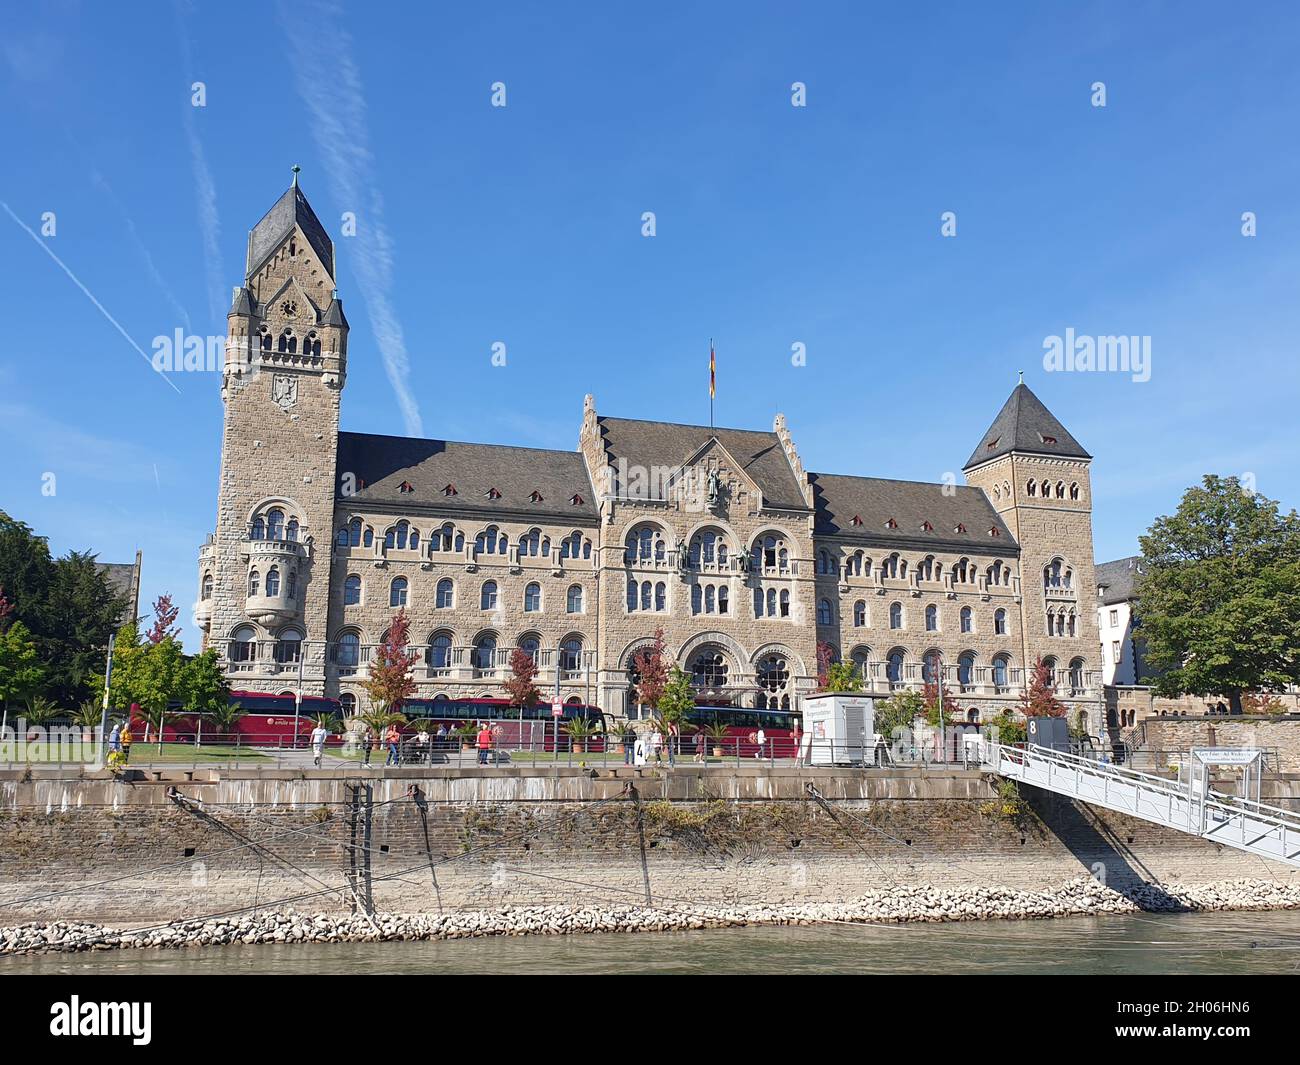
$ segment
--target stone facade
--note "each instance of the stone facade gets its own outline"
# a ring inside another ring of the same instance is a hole
[[[964,717],[984,717],[1015,704],[1029,668],[1041,656],[1055,666],[1060,696],[1095,722],[1099,688],[1095,605],[1076,596],[1093,587],[1089,456],[1023,384],[1015,390],[966,467],[967,486],[926,484],[806,472],[783,415],[765,432],[608,418],[586,397],[575,453],[339,432],[339,405],[347,368],[347,323],[334,288],[334,247],[296,184],[250,234],[248,276],[235,292],[222,388],[225,414],[216,530],[200,552],[197,621],[238,689],[325,695],[363,709],[368,661],[399,608],[411,618],[419,696],[501,697],[510,649],[525,645],[538,663],[541,690],[621,715],[636,712],[628,695],[631,658],[662,627],[669,652],[696,680],[702,700],[793,712],[816,682],[819,644],[860,664],[871,692],[919,686],[939,668]]]

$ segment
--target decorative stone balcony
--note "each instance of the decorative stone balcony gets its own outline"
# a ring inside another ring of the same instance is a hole
[[[241,547],[241,554],[248,567],[247,588],[252,588],[251,575],[255,570],[258,575],[257,594],[247,596],[245,612],[250,619],[269,627],[296,619],[301,615],[306,575],[306,564],[310,557],[310,544],[292,540],[259,540],[249,539]],[[274,583],[269,579],[274,570],[277,579]]]

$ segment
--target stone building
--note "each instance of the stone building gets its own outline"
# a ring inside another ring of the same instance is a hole
[[[1027,669],[1041,655],[1056,673],[1059,694],[1075,707],[1094,712],[1100,695],[1095,605],[1078,597],[1093,588],[1089,455],[1025,385],[1018,385],[965,465],[965,486],[806,472],[783,415],[765,432],[607,417],[586,396],[575,452],[339,432],[339,405],[347,374],[348,324],[336,290],[334,245],[295,183],[250,233],[245,281],[233,294],[222,386],[225,413],[216,529],[200,550],[196,620],[237,689],[325,694],[362,708],[368,661],[399,608],[411,618],[421,696],[500,696],[510,650],[521,645],[536,658],[542,691],[626,714],[633,655],[662,627],[672,657],[692,674],[703,701],[794,710],[817,681],[819,644],[860,664],[871,692],[918,686],[940,669],[964,716],[983,716],[1016,703]]]

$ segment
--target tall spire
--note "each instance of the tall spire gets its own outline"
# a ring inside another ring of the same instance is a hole
[[[292,187],[297,189],[298,183],[298,175],[301,169],[297,164],[294,164],[291,169],[293,175],[292,182]]]

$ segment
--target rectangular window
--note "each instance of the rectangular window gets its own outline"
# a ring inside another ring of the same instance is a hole
[[[1118,612],[1116,608],[1109,611],[1109,623],[1111,627],[1116,627],[1118,624]]]
[[[1115,664],[1119,664],[1121,660],[1121,645],[1120,641],[1112,641],[1112,653]]]

